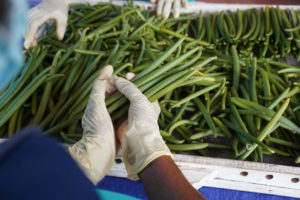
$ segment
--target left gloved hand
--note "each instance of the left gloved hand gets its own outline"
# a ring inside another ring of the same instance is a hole
[[[113,70],[112,66],[106,66],[94,84],[86,110],[82,119],[83,135],[80,141],[69,147],[68,150],[73,158],[83,170],[88,178],[95,184],[103,178],[110,169],[115,158],[116,150],[115,136],[113,124],[105,104],[105,94],[112,93],[114,89],[108,80],[112,77]]]
[[[180,14],[180,7],[182,7],[182,6],[186,8],[187,5],[187,1],[185,0],[151,0],[151,3],[156,3],[157,5],[156,11],[158,16],[162,16],[163,18],[167,18],[170,16],[171,10],[173,10],[173,14],[174,18],[178,18]]]

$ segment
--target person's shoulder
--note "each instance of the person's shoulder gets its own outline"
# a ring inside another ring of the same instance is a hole
[[[29,140],[28,139],[35,137],[41,137],[44,135],[42,130],[38,127],[29,127],[31,128],[26,128],[17,132],[14,133],[11,137],[3,139],[3,140],[0,144],[0,162],[2,157],[2,160],[5,156],[6,155],[12,152],[15,148],[19,146],[25,142]]]

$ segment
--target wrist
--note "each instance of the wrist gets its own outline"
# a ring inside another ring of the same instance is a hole
[[[166,155],[163,155],[159,156],[147,164],[138,174],[139,177],[141,177],[141,175],[142,175],[144,171],[152,170],[154,168],[161,168],[162,166],[161,162],[162,163],[169,162],[172,160],[173,160],[173,156]]]
[[[132,166],[125,163],[127,170],[128,174],[128,178],[134,180],[138,180],[139,178],[138,174],[142,172],[145,168],[147,168],[152,165],[153,162],[156,162],[157,159],[165,158],[173,160],[173,156],[170,151],[157,151],[143,158],[138,158],[137,162],[133,165]]]

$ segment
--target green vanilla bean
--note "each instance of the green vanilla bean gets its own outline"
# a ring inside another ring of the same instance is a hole
[[[168,148],[172,151],[191,151],[203,149],[208,147],[210,145],[207,143],[196,143],[194,144],[167,144]]]
[[[282,115],[286,109],[290,102],[290,99],[287,99],[283,104],[281,107],[272,118],[260,133],[257,138],[260,141],[264,140],[271,132],[272,129],[279,120]],[[243,160],[245,159],[256,149],[257,145],[258,144],[253,144],[251,148],[250,149],[246,151],[246,153],[242,155],[241,159]]]

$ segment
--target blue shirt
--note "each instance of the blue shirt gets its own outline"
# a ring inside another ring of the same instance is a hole
[[[29,199],[32,200],[39,199],[48,200],[64,200],[68,199],[77,200],[86,200],[111,199],[116,200],[120,199],[129,200],[133,200],[137,199],[128,196],[119,194],[104,190],[95,190],[94,186],[77,165],[76,163],[60,144],[59,145],[55,139],[45,136],[39,128],[30,128],[17,133],[11,138],[5,142],[0,144],[0,188],[1,200]]]

